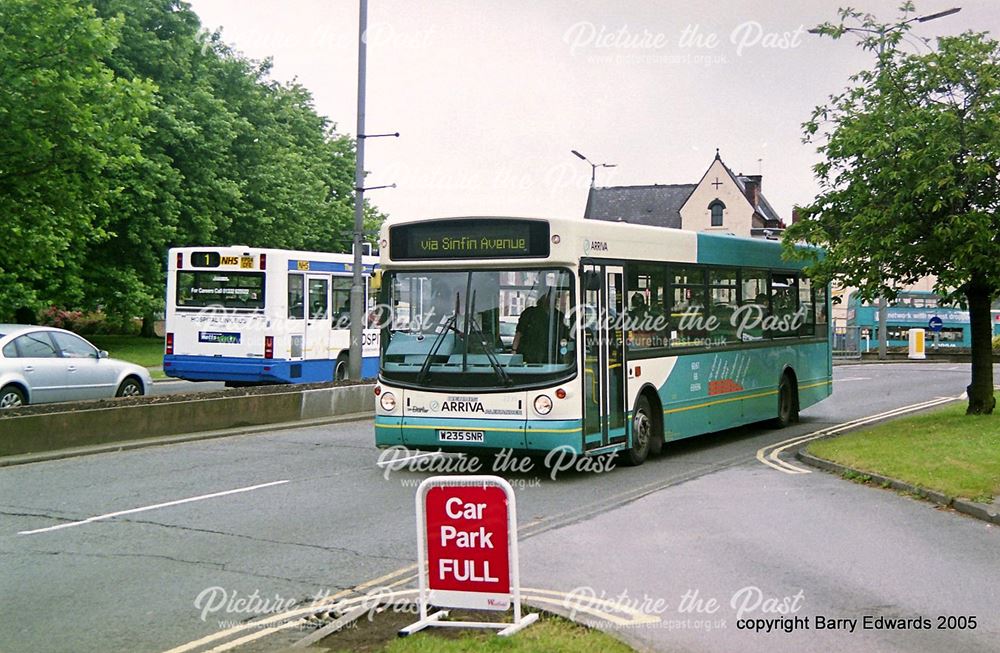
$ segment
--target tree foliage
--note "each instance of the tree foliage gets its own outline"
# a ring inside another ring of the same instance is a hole
[[[84,302],[82,275],[89,249],[108,239],[108,211],[122,191],[120,180],[142,157],[140,141],[149,128],[147,121],[152,99],[152,85],[141,79],[122,79],[104,63],[118,43],[123,20],[98,18],[93,8],[62,0],[5,0],[0,18],[0,194],[0,241],[0,314],[11,314],[21,306],[36,306],[57,297],[68,303]]]
[[[220,34],[204,33],[196,15],[181,0],[40,0],[7,0],[0,21],[0,72],[10,93],[0,98],[0,124],[8,140],[0,142],[0,208],[13,219],[0,224],[8,240],[20,246],[0,253],[0,317],[25,304],[36,308],[53,302],[70,308],[102,308],[123,318],[150,314],[163,306],[166,251],[171,246],[227,244],[336,251],[349,249],[353,207],[354,140],[337,133],[333,124],[315,111],[309,91],[297,83],[283,84],[269,79],[270,62],[251,61],[223,42]],[[371,206],[366,214],[377,223],[382,216]]]
[[[824,246],[826,257],[813,263],[814,274],[855,287],[868,300],[880,294],[892,297],[899,287],[930,275],[937,277],[937,291],[965,299],[972,319],[973,381],[969,388],[970,412],[991,412],[994,404],[990,346],[990,304],[1000,291],[1000,170],[1000,44],[979,32],[939,38],[930,53],[908,53],[899,47],[906,35],[912,4],[903,5],[904,16],[895,24],[879,24],[872,16],[842,9],[840,23],[820,26],[822,32],[837,39],[850,31],[852,20],[866,32],[860,46],[877,54],[877,65],[852,77],[850,86],[818,109],[804,126],[807,142],[817,143],[824,160],[814,168],[822,193],[800,213],[802,219],[785,232],[786,245],[801,241]]]

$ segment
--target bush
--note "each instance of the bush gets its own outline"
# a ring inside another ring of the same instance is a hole
[[[39,324],[70,330],[81,335],[137,335],[142,322],[134,319],[118,319],[112,318],[100,310],[86,312],[61,309],[55,306],[51,306],[43,312],[39,319]]]
[[[83,317],[82,311],[72,311],[61,309],[55,306],[50,306],[41,313],[39,320],[40,325],[55,327],[73,331],[77,321]]]

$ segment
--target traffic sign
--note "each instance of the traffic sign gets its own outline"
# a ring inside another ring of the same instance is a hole
[[[537,620],[538,614],[521,615],[517,541],[516,507],[513,489],[507,481],[497,476],[476,475],[472,476],[437,476],[426,479],[419,486],[416,497],[420,620],[400,631],[401,637],[431,626],[460,626],[474,628],[501,628],[500,636],[512,634]],[[448,614],[447,609],[428,615],[428,605],[444,607],[504,611],[513,607],[513,623],[442,621]]]
[[[928,328],[932,331],[936,333],[941,332],[943,325],[943,320],[938,316],[932,316],[928,322]]]

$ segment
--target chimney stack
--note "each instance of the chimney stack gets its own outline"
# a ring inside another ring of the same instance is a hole
[[[748,200],[755,209],[758,207],[762,181],[762,175],[745,175],[743,178],[745,193]]]

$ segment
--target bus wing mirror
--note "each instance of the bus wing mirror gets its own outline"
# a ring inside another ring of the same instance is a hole
[[[371,275],[369,281],[369,288],[374,291],[377,291],[381,289],[382,281],[382,270],[374,270]]]

